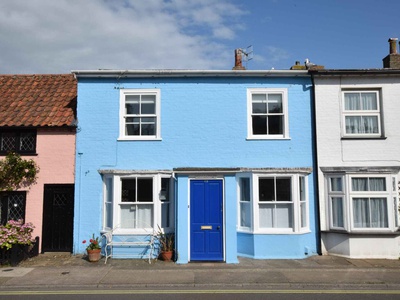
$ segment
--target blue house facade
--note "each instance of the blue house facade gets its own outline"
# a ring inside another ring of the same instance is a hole
[[[236,264],[240,256],[258,259],[281,258],[302,258],[318,253],[318,224],[315,191],[311,80],[307,72],[302,70],[272,71],[220,71],[136,70],[128,71],[100,70],[96,71],[73,71],[78,80],[78,119],[76,167],[74,241],[74,253],[82,253],[86,250],[82,240],[112,230],[115,235],[132,235],[145,237],[160,226],[165,232],[175,232],[176,262],[182,264],[194,261],[223,261]],[[114,250],[116,258],[119,251],[128,257],[132,248]]]

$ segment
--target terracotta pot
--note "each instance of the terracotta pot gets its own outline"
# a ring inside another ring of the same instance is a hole
[[[166,261],[171,261],[173,256],[173,251],[162,251],[160,254],[160,256],[161,260]]]
[[[98,262],[100,260],[101,256],[101,249],[94,249],[92,250],[87,250],[88,256],[88,260],[91,262]]]

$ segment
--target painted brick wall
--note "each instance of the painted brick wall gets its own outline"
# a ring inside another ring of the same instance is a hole
[[[84,251],[80,241],[101,229],[102,184],[98,169],[150,170],[169,169],[181,167],[312,167],[311,95],[311,81],[307,78],[190,78],[122,79],[118,82],[113,79],[88,79],[80,78],[78,85],[78,116],[77,151],[75,231],[75,253]],[[161,90],[161,141],[118,141],[119,129],[119,88],[131,89],[157,88]],[[289,125],[290,139],[284,140],[246,140],[247,132],[247,87],[288,88]],[[310,203],[315,200],[310,195]],[[314,216],[310,215],[310,220],[314,221]],[[310,182],[314,181],[310,175]]]

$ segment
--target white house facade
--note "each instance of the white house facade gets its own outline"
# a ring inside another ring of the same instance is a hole
[[[322,253],[354,258],[380,258],[397,259],[400,253],[399,208],[400,134],[399,127],[400,105],[400,68],[396,65],[389,65],[382,69],[356,70],[310,70],[314,84],[317,150],[319,200]],[[397,51],[388,56],[398,56]]]

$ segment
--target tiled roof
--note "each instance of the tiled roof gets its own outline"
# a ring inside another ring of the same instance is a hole
[[[0,126],[33,126],[37,127],[48,126],[56,127],[61,126],[75,126],[76,120],[77,82],[72,74],[63,74],[59,75],[0,75]]]

